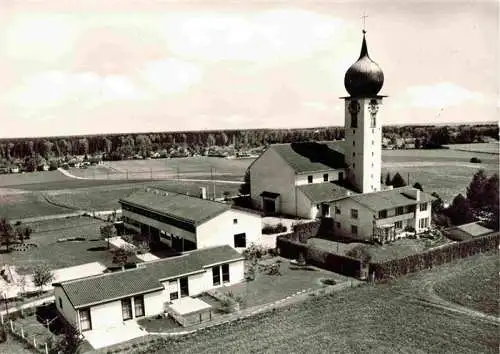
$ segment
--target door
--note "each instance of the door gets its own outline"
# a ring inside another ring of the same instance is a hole
[[[263,199],[263,208],[265,213],[268,214],[274,214],[276,211],[275,204],[275,200],[273,199],[269,199],[265,198],[267,199]]]
[[[180,278],[180,289],[181,297],[185,297],[189,296],[189,291],[188,278],[186,277],[182,277],[184,278]]]
[[[91,320],[90,309],[83,309],[85,310],[80,310],[80,321],[81,331],[91,330],[92,328]]]
[[[330,206],[327,204],[323,204],[321,205],[322,215],[324,217],[328,217],[330,212]]]

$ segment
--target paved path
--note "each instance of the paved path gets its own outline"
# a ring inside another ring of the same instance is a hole
[[[243,181],[238,181],[210,179],[202,179],[180,178],[176,178],[174,174],[170,176],[166,175],[165,178],[160,178],[160,180],[171,180],[184,181],[184,182],[188,181],[195,182],[209,183],[230,184],[234,184],[241,185]],[[66,176],[71,178],[83,180],[92,180],[97,179],[93,177],[92,178],[88,177],[82,177],[74,175],[67,171],[62,168],[58,168],[58,172],[59,171]],[[146,181],[151,181],[150,177],[142,178]],[[98,179],[105,179],[103,175],[103,178],[97,178]]]
[[[52,295],[45,297],[29,302],[26,303],[20,306],[9,308],[9,312],[16,311],[14,310],[21,309],[26,309],[38,306],[48,302],[52,302],[55,301],[55,297]],[[6,315],[7,311],[5,309],[1,311],[0,310],[0,315],[2,316]]]

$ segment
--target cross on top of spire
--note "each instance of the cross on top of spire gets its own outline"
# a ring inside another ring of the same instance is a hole
[[[361,16],[363,25],[362,32],[365,33],[366,33],[366,18],[368,17],[364,12],[362,18]]]

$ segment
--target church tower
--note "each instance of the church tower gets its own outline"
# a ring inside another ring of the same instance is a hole
[[[381,117],[383,96],[377,95],[383,86],[384,76],[380,67],[369,57],[366,40],[366,31],[363,29],[363,38],[360,57],[345,73],[344,85],[350,96],[342,97],[345,101],[345,161],[347,165],[347,177],[353,186],[360,192],[365,193],[375,192],[381,190],[382,122]]]

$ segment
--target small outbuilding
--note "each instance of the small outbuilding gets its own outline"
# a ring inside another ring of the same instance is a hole
[[[212,319],[212,306],[197,298],[186,297],[173,301],[167,308],[167,313],[180,324],[185,327],[209,321]]]

